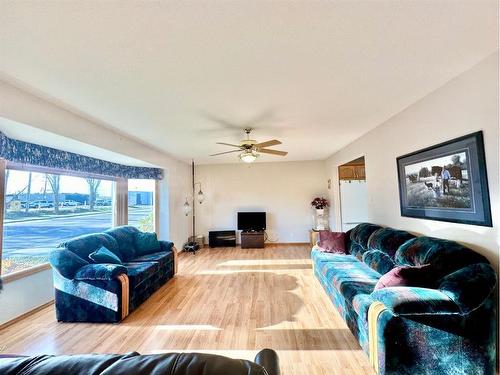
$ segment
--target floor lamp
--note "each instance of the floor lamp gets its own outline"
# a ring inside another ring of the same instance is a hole
[[[192,194],[191,198],[192,204],[190,209],[187,196],[184,205],[184,210],[187,216],[191,210],[192,214],[192,235],[188,238],[188,242],[183,247],[185,251],[189,251],[194,253],[200,248],[200,244],[196,240],[196,220],[195,197],[200,205],[204,200],[204,195],[201,186],[201,182],[195,182],[195,165],[193,160],[191,165],[192,169]],[[198,193],[195,193],[196,185],[199,185],[199,189]]]

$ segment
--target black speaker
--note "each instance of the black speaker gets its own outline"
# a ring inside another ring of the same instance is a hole
[[[209,231],[209,245],[211,248],[216,247],[236,247],[236,231],[232,230],[228,230],[224,231]]]

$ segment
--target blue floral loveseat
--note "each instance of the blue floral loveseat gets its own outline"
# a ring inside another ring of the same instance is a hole
[[[451,375],[494,374],[496,353],[496,318],[494,294],[497,280],[496,273],[485,257],[456,242],[424,236],[417,237],[407,232],[365,223],[347,232],[346,241],[347,255],[320,252],[316,246],[312,251],[314,273],[366,353],[378,374],[394,374],[423,375],[428,374]],[[398,286],[373,290],[381,276],[396,267],[425,265],[432,270],[426,277],[430,287]]]
[[[56,315],[58,321],[67,322],[119,322],[175,275],[177,265],[176,250],[172,242],[157,240],[156,234],[141,232],[133,226],[123,226],[111,229],[103,233],[91,234],[78,237],[63,243],[50,253],[49,260],[53,268]],[[116,263],[96,262],[91,259],[92,253],[101,248],[111,252],[113,258],[117,257]]]

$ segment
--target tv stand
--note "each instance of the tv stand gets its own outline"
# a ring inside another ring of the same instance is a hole
[[[263,231],[245,231],[241,233],[241,248],[264,248],[265,236],[265,232]]]

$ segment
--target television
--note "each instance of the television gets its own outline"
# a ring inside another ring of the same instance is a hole
[[[238,212],[238,230],[245,231],[245,232],[250,231],[261,231],[266,230],[266,212]]]

